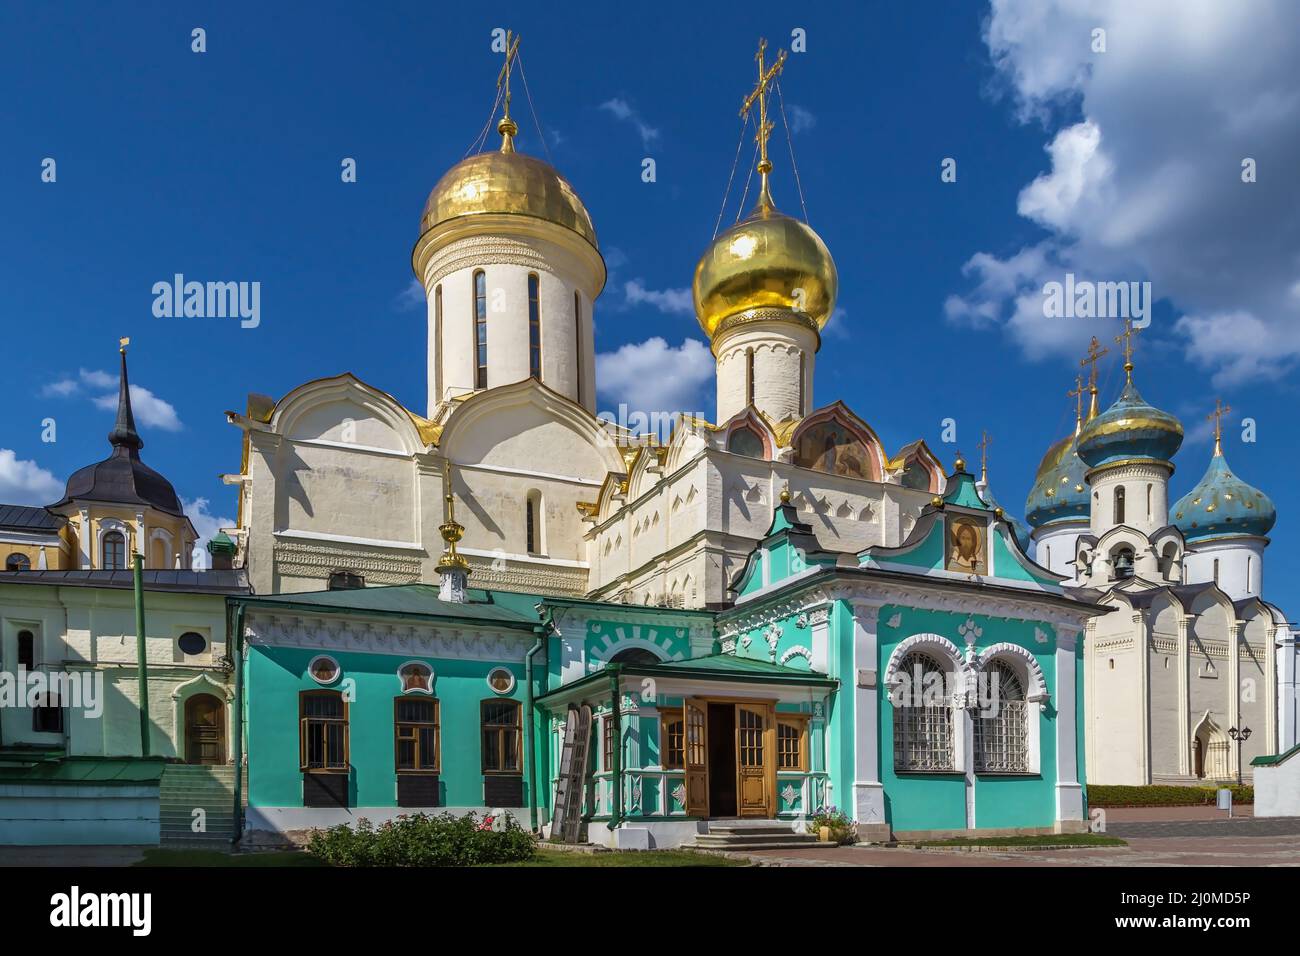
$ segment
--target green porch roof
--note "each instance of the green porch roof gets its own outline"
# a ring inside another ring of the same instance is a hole
[[[0,767],[0,784],[113,785],[124,786],[158,784],[163,774],[165,761],[161,758],[70,757],[62,760],[42,762],[23,767],[16,766]]]
[[[1285,752],[1278,754],[1257,756],[1251,762],[1251,766],[1270,766],[1280,764],[1284,762],[1293,756],[1300,754],[1300,743]]]
[[[537,698],[539,703],[589,687],[607,683],[611,676],[611,668],[617,668],[619,676],[697,679],[751,685],[792,685],[821,687],[832,689],[839,686],[839,680],[827,676],[797,669],[774,663],[730,654],[716,654],[697,658],[651,664],[633,664],[611,665],[577,680],[547,692]]]

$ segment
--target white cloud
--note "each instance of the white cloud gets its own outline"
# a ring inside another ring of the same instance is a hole
[[[691,290],[687,288],[652,290],[647,288],[641,279],[631,279],[624,284],[626,303],[630,306],[645,304],[649,305],[664,313],[694,315],[694,304]]]
[[[847,310],[837,305],[833,310],[822,331],[823,338],[832,338],[842,340],[846,340],[852,337],[851,330],[846,322]]]
[[[1039,307],[1042,284],[1068,270],[1097,281],[1151,281],[1153,298],[1167,300],[1179,317],[1172,329],[1187,358],[1212,372],[1216,386],[1284,375],[1300,358],[1300,234],[1300,188],[1292,171],[1300,166],[1300,4],[1279,0],[1226,4],[1210,0],[1103,0],[994,0],[984,36],[1000,82],[1023,121],[1041,122],[1048,131],[1049,169],[1021,189],[1017,212],[1046,229],[1050,237],[1004,258],[982,252],[972,257],[963,269],[977,287],[944,304],[950,321],[1005,331],[1030,356],[1072,352],[1089,334],[1106,334],[1087,321],[1044,320]],[[1241,181],[1241,160],[1258,160],[1258,183]],[[1106,30],[1106,53],[1092,52],[1093,29]]]
[[[418,279],[412,278],[405,288],[394,296],[393,303],[394,310],[401,312],[410,312],[425,308],[427,303],[424,287]]]
[[[796,134],[813,128],[816,124],[816,116],[806,108],[793,104],[786,106],[786,113],[791,134]]]
[[[233,527],[235,522],[232,518],[212,515],[209,511],[209,500],[205,497],[199,497],[192,500],[182,499],[183,511],[193,524],[198,537],[192,556],[192,567],[210,568],[212,558],[206,549],[206,545],[214,535],[224,527]]]
[[[627,404],[630,411],[649,414],[682,412],[697,413],[702,408],[704,385],[713,379],[715,368],[713,356],[705,344],[695,339],[685,339],[679,347],[673,348],[661,337],[656,336],[639,343],[629,343],[610,353],[599,353],[596,358],[598,390],[606,402]]]
[[[180,431],[183,426],[174,407],[168,402],[160,398],[143,386],[130,384],[131,407],[137,422],[147,427],[154,427],[167,431]],[[119,397],[115,393],[97,397],[92,400],[98,408],[111,411],[117,408]]]
[[[646,123],[635,109],[624,99],[616,97],[601,104],[598,108],[609,113],[619,120],[630,123],[636,128],[644,146],[648,147],[659,140],[660,131]]]
[[[34,461],[18,459],[14,450],[0,447],[0,503],[40,506],[51,504],[61,498],[64,488],[63,484],[57,480],[51,472],[37,465]]]

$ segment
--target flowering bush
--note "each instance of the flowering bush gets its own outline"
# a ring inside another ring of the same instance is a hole
[[[436,817],[425,814],[404,815],[375,827],[371,821],[363,819],[354,827],[345,824],[313,832],[307,850],[329,865],[346,867],[395,866],[441,867],[516,862],[532,858],[536,848],[535,838],[508,816],[498,820],[489,816],[481,823],[473,813],[457,817],[446,812]]]
[[[856,823],[843,811],[833,806],[820,808],[813,816],[810,823],[811,831],[815,834],[819,834],[821,827],[829,828],[830,841],[840,845],[853,843],[857,841]]]

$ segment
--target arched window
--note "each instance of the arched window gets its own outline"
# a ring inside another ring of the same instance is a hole
[[[579,292],[575,291],[573,296],[574,304],[573,310],[574,328],[575,383],[576,401],[581,405],[583,397],[583,380],[582,376],[583,366],[581,304]]]
[[[365,587],[365,580],[363,576],[351,570],[336,570],[329,575],[328,584],[328,590],[337,590],[360,589]]]
[[[627,648],[610,657],[609,663],[643,665],[660,663],[660,659],[652,652],[643,648]]]
[[[1213,583],[1217,586],[1219,583],[1219,570],[1220,564],[1218,558],[1213,559]]]
[[[1112,553],[1112,559],[1113,575],[1115,579],[1127,579],[1134,577],[1134,567],[1135,557],[1134,550],[1128,546],[1121,546]]]
[[[1121,485],[1115,489],[1114,496],[1114,524],[1123,524],[1125,521],[1125,488]]]
[[[125,537],[121,532],[111,531],[103,535],[102,542],[102,557],[101,564],[103,569],[125,569]]]
[[[542,377],[540,315],[540,302],[539,279],[538,275],[530,272],[528,280],[529,353],[530,375],[540,381]]]
[[[894,759],[896,772],[926,772],[954,770],[953,716],[946,688],[944,668],[930,656],[914,651],[906,656],[898,668],[903,683],[900,689],[900,706],[894,707]]]
[[[747,405],[753,405],[755,397],[754,368],[755,367],[754,352],[752,348],[746,348],[746,399]]]
[[[1028,744],[1028,706],[1022,681],[1014,669],[1004,661],[994,660],[985,666],[983,673],[990,684],[985,693],[992,702],[986,709],[974,711],[975,771],[987,773],[1029,773]]]
[[[1152,500],[1153,486],[1149,483],[1146,487],[1146,516],[1148,520],[1152,517]]]
[[[727,449],[730,453],[747,457],[761,459],[766,457],[762,439],[750,429],[745,427],[735,428],[728,437]]]
[[[485,274],[481,269],[473,273],[474,291],[475,367],[475,388],[486,388],[488,379],[487,371],[487,302]]]
[[[542,505],[540,492],[532,489],[527,496],[525,509],[526,539],[526,549],[529,554],[544,554],[544,540],[542,522]]]
[[[435,287],[434,301],[435,321],[434,337],[436,350],[435,382],[434,383],[436,400],[443,400],[443,300],[441,283]]]
[[[5,567],[5,571],[25,571],[30,570],[31,563],[29,558],[25,555],[20,553],[12,553],[6,558]]]
[[[1163,576],[1167,579],[1173,579],[1177,561],[1177,544],[1169,541],[1163,549],[1161,557],[1161,571]]]

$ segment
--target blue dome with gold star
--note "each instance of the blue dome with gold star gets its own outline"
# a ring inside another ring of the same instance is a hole
[[[1275,506],[1267,495],[1243,481],[1232,472],[1220,450],[1217,449],[1205,474],[1197,485],[1175,504],[1171,512],[1171,521],[1181,530],[1188,541],[1240,536],[1265,536],[1276,521]]]
[[[1077,453],[1078,434],[1071,434],[1052,445],[1042,459],[1025,506],[1026,521],[1035,528],[1061,521],[1088,519],[1090,514],[1088,486],[1084,478],[1087,467]]]
[[[1130,378],[1127,382],[1119,398],[1112,406],[1086,424],[1078,438],[1078,455],[1090,469],[1132,460],[1148,460],[1168,463],[1178,451],[1183,439],[1183,427],[1176,417],[1147,403],[1141,396]]]

